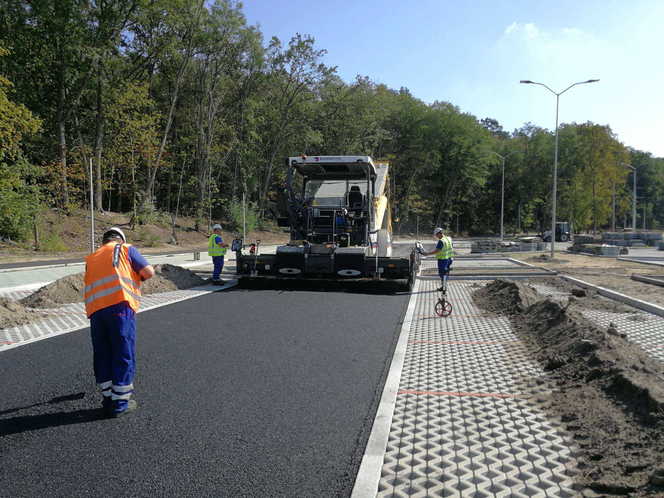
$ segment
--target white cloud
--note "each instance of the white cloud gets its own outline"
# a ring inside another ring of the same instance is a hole
[[[540,32],[538,28],[532,23],[519,24],[515,22],[508,26],[505,31],[505,34],[516,33],[521,33],[530,38],[535,38],[539,36]]]
[[[582,30],[578,28],[564,28],[562,32],[566,35],[573,36],[579,36],[584,34]]]

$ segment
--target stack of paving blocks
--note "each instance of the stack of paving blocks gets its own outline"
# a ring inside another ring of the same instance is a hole
[[[606,233],[602,234],[602,238],[605,243],[616,246],[629,247],[634,247],[655,246],[660,245],[664,235],[660,232],[648,232],[634,233],[628,232],[626,233]]]
[[[593,255],[615,257],[619,256],[620,251],[620,247],[613,246],[604,244],[600,245],[595,245],[595,238],[591,235],[578,235],[574,237],[574,241],[572,247],[570,248],[571,252],[580,253],[584,253]]]
[[[515,242],[503,242],[495,240],[489,240],[485,241],[471,242],[471,253],[480,253],[513,252],[517,252],[522,250],[520,244]]]

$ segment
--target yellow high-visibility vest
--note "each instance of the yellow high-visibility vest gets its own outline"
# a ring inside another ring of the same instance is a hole
[[[227,247],[221,247],[216,244],[215,240],[218,235],[212,234],[209,239],[208,254],[212,257],[220,256],[224,256],[227,251]]]
[[[447,237],[448,236],[444,236],[440,239],[443,244],[442,248],[436,255],[436,259],[449,259],[453,257],[453,249],[452,242],[451,238]]]

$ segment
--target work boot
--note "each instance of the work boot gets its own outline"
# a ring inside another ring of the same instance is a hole
[[[114,418],[119,418],[123,416],[136,410],[137,408],[137,404],[135,400],[129,400],[127,406],[127,407],[124,411],[120,412],[109,412],[111,417]]]
[[[214,282],[213,280],[213,285],[217,286],[221,286],[225,285],[225,282],[221,280],[215,280]]]

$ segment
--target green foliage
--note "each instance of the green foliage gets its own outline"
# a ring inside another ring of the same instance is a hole
[[[241,196],[247,194],[247,230],[271,228],[265,213],[265,200],[285,182],[284,157],[296,155],[366,155],[390,161],[391,203],[401,211],[396,228],[413,230],[418,217],[421,231],[437,225],[455,226],[458,218],[461,231],[486,234],[500,230],[502,163],[485,150],[511,155],[505,165],[505,226],[532,230],[546,230],[551,220],[554,149],[554,132],[528,123],[510,134],[491,116],[480,120],[447,101],[424,103],[404,88],[393,90],[365,75],[345,83],[325,61],[326,52],[309,36],[297,34],[283,42],[275,38],[264,42],[260,27],[248,25],[240,3],[228,0],[201,3],[180,0],[95,2],[6,0],[0,3],[0,37],[11,52],[0,46],[0,72],[17,80],[10,83],[0,75],[0,234],[19,239],[28,237],[40,203],[64,207],[60,191],[68,191],[70,204],[84,206],[88,203],[89,161],[93,158],[97,205],[128,213],[146,200],[138,215],[138,224],[170,223],[170,213],[194,217],[202,230],[209,218],[228,220],[229,228],[239,233],[242,227]],[[610,222],[612,185],[616,186],[617,214],[631,213],[631,173],[621,162],[641,166],[637,176],[640,219],[645,201],[649,227],[664,225],[664,160],[641,151],[626,150],[606,124],[562,124],[559,129],[558,182],[558,213],[560,221],[571,221],[578,227],[605,227]],[[37,116],[49,125],[42,130]]]
[[[46,252],[64,252],[68,250],[68,248],[62,240],[60,231],[56,230],[49,236],[40,241],[39,250]]]
[[[160,236],[153,234],[147,229],[139,228],[137,231],[137,236],[139,240],[143,242],[146,246],[151,247],[157,247],[161,240]]]
[[[25,106],[12,102],[8,97],[13,85],[5,78],[0,75],[0,235],[12,239],[24,240],[29,236],[37,219],[40,207],[39,198],[39,189],[30,183],[30,178],[36,176],[38,172],[27,163],[23,157],[22,144],[24,136],[36,133],[40,127],[40,123]],[[0,57],[8,55],[8,51],[4,49],[0,40]]]
[[[4,237],[16,240],[25,240],[30,237],[38,212],[38,204],[35,203],[35,196],[28,192],[18,192],[14,190],[5,190],[0,187],[0,237]]]
[[[228,207],[226,219],[227,219],[227,225],[226,229],[242,235],[243,227],[243,211],[241,202],[231,202]],[[260,217],[256,204],[250,202],[246,210],[246,233],[258,229]]]

